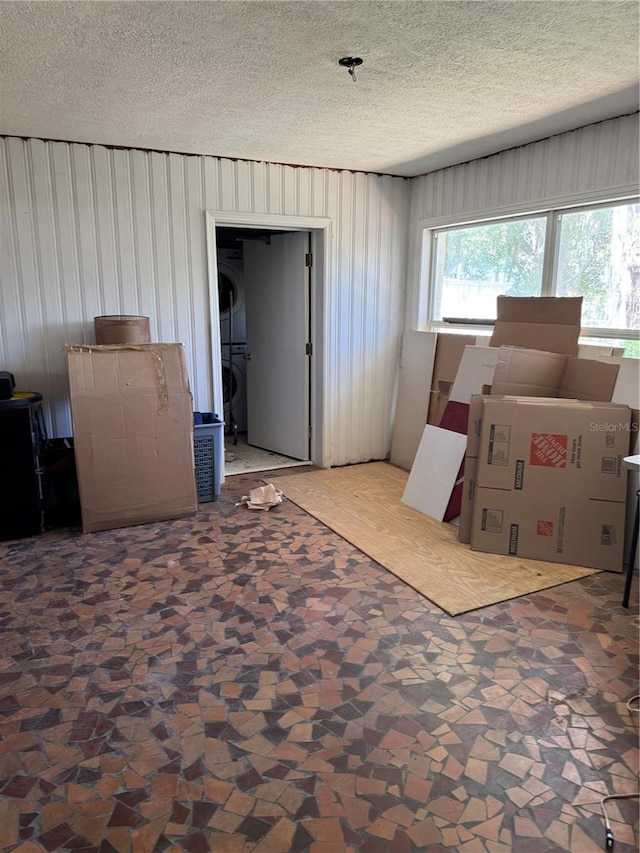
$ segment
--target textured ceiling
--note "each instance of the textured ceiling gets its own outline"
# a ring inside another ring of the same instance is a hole
[[[412,176],[638,109],[639,3],[613,0],[554,0],[379,2],[364,0],[289,2],[218,2],[54,2],[0,2],[0,133]],[[365,60],[355,83],[337,61],[346,54]]]

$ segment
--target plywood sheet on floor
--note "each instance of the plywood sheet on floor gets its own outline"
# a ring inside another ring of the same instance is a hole
[[[476,552],[457,541],[457,528],[452,525],[440,523],[401,503],[408,473],[384,461],[278,477],[277,486],[291,500],[451,615],[456,615],[593,574],[593,570],[572,566]]]

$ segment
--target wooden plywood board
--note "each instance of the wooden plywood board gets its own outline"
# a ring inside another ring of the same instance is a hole
[[[469,546],[458,542],[456,526],[438,522],[402,503],[401,498],[407,482],[408,473],[384,461],[278,477],[277,486],[291,500],[451,615],[455,615],[594,574],[593,570],[567,565],[522,559],[471,551]]]

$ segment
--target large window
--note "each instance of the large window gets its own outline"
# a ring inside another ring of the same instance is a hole
[[[530,216],[496,220],[434,230],[431,272],[431,322],[436,327],[448,326],[456,328],[495,320],[497,295],[524,296],[583,296],[582,337],[625,347],[627,355],[640,356],[640,202],[626,202],[599,206],[547,211]]]

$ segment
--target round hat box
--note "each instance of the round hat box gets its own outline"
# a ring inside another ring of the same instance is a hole
[[[96,344],[135,344],[151,342],[149,317],[130,315],[106,315],[93,318]]]

